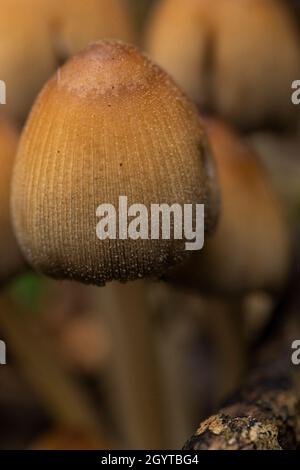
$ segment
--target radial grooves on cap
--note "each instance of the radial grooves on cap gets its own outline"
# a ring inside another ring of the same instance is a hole
[[[123,281],[151,275],[160,275],[170,266],[181,260],[185,255],[184,240],[98,240],[96,236],[96,208],[103,203],[109,203],[118,208],[119,196],[128,196],[128,204],[144,203],[149,210],[152,203],[206,204],[207,219],[214,224],[216,218],[214,205],[216,189],[211,183],[213,167],[209,154],[205,156],[204,133],[196,110],[168,76],[132,46],[118,42],[104,41],[91,46],[68,62],[44,88],[33,110],[23,135],[15,172],[13,197],[14,221],[20,243],[27,258],[35,268],[54,277],[75,279],[99,285],[114,279]]]

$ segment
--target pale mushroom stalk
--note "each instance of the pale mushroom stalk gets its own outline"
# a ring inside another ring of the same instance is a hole
[[[112,383],[114,390],[116,415],[120,417],[122,432],[126,437],[129,447],[133,449],[155,449],[168,448],[168,440],[166,422],[162,405],[164,392],[161,381],[157,353],[154,342],[153,325],[151,325],[149,307],[145,298],[147,294],[142,280],[127,285],[109,284],[102,290],[99,302],[110,326],[115,345],[112,375]]]

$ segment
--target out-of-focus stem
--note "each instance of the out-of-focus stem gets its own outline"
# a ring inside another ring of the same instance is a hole
[[[210,299],[208,304],[209,308],[208,317],[211,322],[211,328],[217,348],[217,353],[220,360],[222,380],[222,386],[217,400],[222,400],[232,393],[239,385],[242,379],[246,364],[246,343],[244,331],[244,326],[242,300],[238,299],[216,299]]]
[[[121,422],[123,427],[123,432],[130,448],[139,449],[159,449],[165,446],[161,400],[159,382],[159,374],[154,346],[153,332],[151,330],[148,307],[145,297],[144,283],[140,281],[135,283],[107,285],[99,294],[111,329],[114,348],[114,361],[113,365],[118,393],[117,397]]]
[[[84,392],[76,381],[72,379],[71,375],[56,359],[54,353],[48,346],[45,338],[35,335],[30,320],[30,315],[19,311],[17,306],[3,294],[0,298],[0,327],[7,343],[8,354],[13,354],[22,372],[34,389],[38,396],[55,423],[62,427],[82,431],[86,431],[98,436],[102,432],[94,408],[89,404]]]

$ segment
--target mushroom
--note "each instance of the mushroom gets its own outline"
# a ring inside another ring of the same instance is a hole
[[[7,85],[7,102],[6,109],[9,115],[21,122],[25,119],[36,96],[44,84],[62,62],[92,41],[107,37],[132,41],[134,37],[133,30],[124,0],[1,0],[0,29],[0,64],[1,78]]]
[[[285,3],[279,0],[217,0],[213,2],[209,0],[160,0],[155,8],[147,30],[146,47],[152,58],[165,68],[192,98],[200,104],[201,108],[218,115],[245,129],[258,128],[267,125],[287,125],[299,115],[298,110],[291,102],[291,83],[300,72],[299,34],[294,16]]]
[[[19,136],[17,131],[13,124],[0,113],[0,202],[0,285],[7,281],[23,269],[24,262],[16,242],[12,227],[10,215],[10,206],[9,202],[10,196],[10,185],[11,181],[13,164],[17,148]]]
[[[36,270],[58,279],[69,279],[103,286],[110,281],[131,281],[146,277],[159,277],[187,256],[184,240],[168,239],[97,239],[97,207],[102,203],[118,208],[119,196],[128,196],[128,204],[141,203],[150,211],[151,204],[205,204],[206,234],[213,232],[217,221],[219,201],[216,177],[205,134],[197,110],[167,74],[134,47],[115,41],[102,41],[91,45],[68,61],[45,86],[35,104],[23,133],[15,168],[12,195],[13,220],[17,237],[25,257]],[[161,445],[161,417],[156,414],[157,393],[151,396],[151,389],[157,380],[152,341],[145,313],[145,298],[140,283],[124,286],[112,284],[103,289],[104,302],[108,299],[108,312],[112,326],[114,340],[119,350],[118,359],[127,369],[121,373],[122,390],[131,401],[124,413],[130,413],[128,434],[133,435],[132,422],[141,426],[134,435],[136,447],[150,446],[156,448]]]
[[[106,41],[93,44],[67,62],[45,86],[34,106],[22,136],[15,168],[12,200],[14,223],[17,237],[25,257],[36,270],[59,279],[72,279],[101,286],[110,280],[126,281],[151,276],[159,276],[186,256],[184,240],[127,239],[120,233],[120,239],[98,240],[97,235],[97,207],[104,202],[118,209],[120,195],[126,195],[129,204],[142,203],[151,211],[151,204],[205,204],[206,230],[209,234],[215,227],[218,210],[217,193],[213,163],[206,145],[206,137],[196,109],[169,77],[136,49],[120,42]]]
[[[246,302],[251,296],[266,295],[270,301],[266,305],[267,309],[272,309],[274,302],[286,286],[291,266],[291,238],[288,224],[280,201],[272,186],[269,176],[257,155],[238,135],[235,131],[220,121],[207,120],[206,129],[216,162],[220,185],[222,203],[219,224],[215,233],[206,243],[203,250],[195,254],[181,266],[168,276],[174,283],[194,289],[201,293],[207,300],[207,317],[212,323],[212,331],[216,339],[222,364],[223,382],[220,399],[233,392],[244,372],[247,341],[245,337],[246,329]]]
[[[197,253],[187,261],[183,270],[179,269],[177,275],[208,293],[227,295],[243,295],[249,292],[264,291],[275,294],[281,291],[285,286],[291,265],[291,239],[289,227],[280,201],[271,184],[270,179],[262,163],[251,147],[241,140],[234,130],[219,121],[213,120],[206,120],[206,129],[216,161],[220,184],[222,200],[222,209],[218,227],[214,235],[207,241],[203,250]],[[193,276],[188,276],[189,271]]]

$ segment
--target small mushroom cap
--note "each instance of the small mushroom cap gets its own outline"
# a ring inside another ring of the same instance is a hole
[[[165,72],[155,65],[134,47],[115,41],[105,41],[93,44],[67,62],[45,86],[34,106],[21,140],[14,176],[12,203],[15,229],[25,257],[37,270],[56,278],[68,278],[101,285],[112,280],[131,280],[150,275],[159,276],[170,266],[174,265],[186,255],[184,240],[119,240],[98,240],[96,233],[97,220],[96,209],[101,204],[112,204],[118,213],[119,196],[128,196],[128,207],[135,203],[145,205],[149,212],[151,204],[206,204],[206,232],[211,232],[216,224],[218,209],[218,194],[213,162],[206,144],[206,137],[196,109]]]
[[[1,80],[5,80],[7,87],[7,100],[6,111],[13,117],[21,121],[25,119],[35,98],[42,87],[59,65],[72,55],[93,41],[106,37],[132,41],[134,33],[124,0],[1,0],[0,31],[0,62]]]
[[[50,0],[51,7],[53,10],[51,21],[53,35],[56,42],[57,50],[61,49],[62,54],[66,58],[78,52],[85,47],[92,41],[109,38],[123,40],[127,42],[133,42],[135,38],[135,34],[133,24],[130,17],[127,0]]]
[[[172,277],[176,280],[201,289],[205,292],[216,294],[241,294],[253,291],[265,290],[272,292],[277,292],[285,286],[291,264],[291,236],[288,225],[284,215],[283,208],[273,188],[265,169],[257,156],[233,130],[219,121],[206,121],[206,128],[216,161],[221,191],[221,213],[218,228],[210,240],[206,240],[204,249],[192,257],[184,266],[173,273]]]
[[[24,263],[13,233],[10,214],[10,187],[13,165],[17,149],[18,139],[18,134],[14,126],[5,118],[0,113],[0,285],[9,280],[14,275],[18,273],[22,268]]]
[[[46,80],[54,71],[56,67],[56,60],[52,44],[51,44],[49,32],[46,26],[46,17],[43,11],[40,7],[40,0],[1,0],[0,28],[0,70],[1,79],[6,82],[7,96],[6,112],[12,117],[20,121],[24,120],[36,95]]]
[[[258,128],[267,125],[287,125],[299,116],[299,109],[291,103],[291,83],[300,73],[300,38],[295,19],[284,1],[278,0],[188,0],[159,0],[149,23],[146,41],[146,47],[151,57],[169,73],[189,95],[195,101],[204,109],[211,111],[240,127],[247,129]]]

